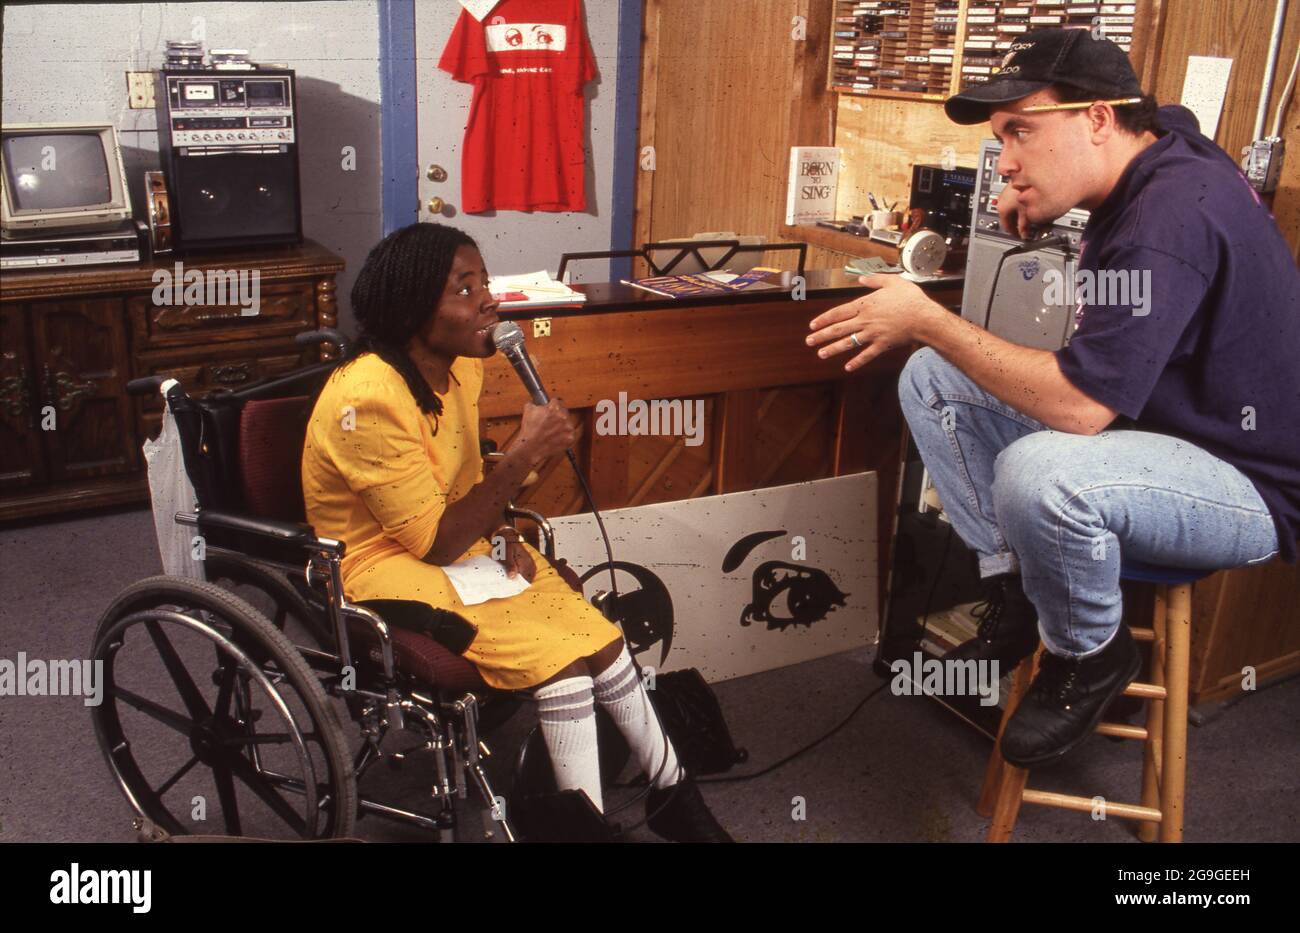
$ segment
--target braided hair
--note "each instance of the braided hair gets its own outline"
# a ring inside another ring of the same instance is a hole
[[[370,251],[351,290],[352,308],[360,331],[340,366],[340,370],[366,352],[374,353],[390,365],[402,376],[423,413],[440,416],[443,405],[409,355],[406,346],[435,313],[446,285],[457,250],[463,246],[478,246],[471,237],[459,229],[436,223],[414,223],[390,233]]]

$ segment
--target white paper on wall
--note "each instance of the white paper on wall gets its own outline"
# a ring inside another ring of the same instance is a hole
[[[1181,100],[1182,105],[1192,110],[1199,121],[1201,134],[1213,139],[1216,134],[1233,60],[1229,58],[1219,58],[1200,56],[1189,56]]]
[[[877,474],[872,472],[779,487],[603,512],[613,549],[618,587],[625,602],[624,633],[642,665],[664,671],[695,666],[713,683],[872,644],[878,631],[876,509]],[[558,551],[585,578],[586,596],[611,588],[606,556],[595,521],[589,514],[552,519]]]

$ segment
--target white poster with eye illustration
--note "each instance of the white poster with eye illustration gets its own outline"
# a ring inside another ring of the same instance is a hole
[[[870,472],[785,486],[602,512],[612,545],[618,594],[613,612],[640,664],[663,671],[695,667],[712,683],[809,660],[873,643],[878,632],[876,509],[877,474]],[[587,598],[611,589],[610,570],[596,521],[588,514],[552,519],[558,551],[583,578]]]

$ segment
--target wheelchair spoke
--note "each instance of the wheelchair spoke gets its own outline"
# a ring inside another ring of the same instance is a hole
[[[138,695],[124,687],[114,686],[112,690],[112,694],[147,715],[187,736],[192,735],[195,725],[194,721],[186,718],[180,714],[161,705]]]
[[[234,663],[218,649],[217,651],[221,674],[218,696],[214,708],[215,715],[220,718],[228,715],[237,669]]]
[[[190,715],[196,719],[203,720],[210,718],[212,713],[199,690],[172,644],[156,621],[148,621],[145,625]]]
[[[241,825],[239,817],[237,800],[232,773],[228,760],[223,760],[214,764],[213,771],[213,776],[217,786],[219,800],[225,820],[227,831],[234,835],[241,835]]]
[[[186,764],[185,764],[156,790],[152,792],[155,799],[160,799],[164,795],[187,773],[188,773],[199,760],[198,756],[192,756]]]
[[[230,755],[227,760],[232,772],[293,829],[300,835],[306,835],[306,824],[304,820],[284,798],[280,796],[266,778],[253,768],[247,760],[238,755]]]

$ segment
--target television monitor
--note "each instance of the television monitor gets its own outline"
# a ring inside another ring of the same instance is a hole
[[[116,228],[132,216],[125,174],[115,127],[110,124],[29,123],[0,125],[0,231],[8,238],[48,234],[86,232]]]

